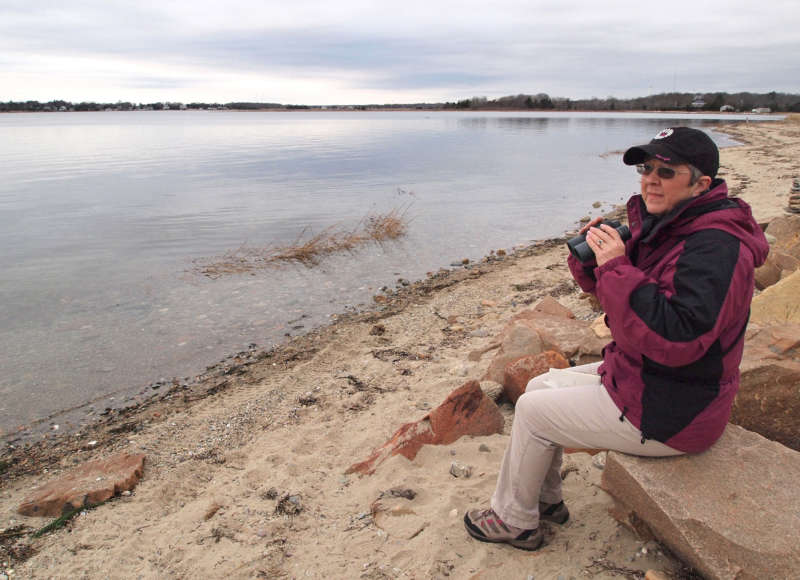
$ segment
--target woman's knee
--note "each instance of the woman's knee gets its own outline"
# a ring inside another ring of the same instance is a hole
[[[526,392],[533,391],[549,387],[548,380],[550,374],[551,373],[547,372],[536,376],[530,379],[526,385]]]
[[[522,417],[527,421],[533,421],[540,415],[542,407],[542,398],[543,391],[539,390],[533,390],[522,394],[515,404],[515,417]]]

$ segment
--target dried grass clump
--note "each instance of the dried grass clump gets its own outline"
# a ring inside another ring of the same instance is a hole
[[[409,221],[406,216],[409,206],[399,209],[394,209],[385,214],[371,214],[362,219],[356,229],[351,231],[341,231],[332,226],[306,240],[307,230],[303,231],[291,245],[275,247],[257,248],[244,245],[206,263],[195,262],[196,270],[202,275],[215,279],[225,275],[246,273],[273,265],[284,263],[299,263],[309,267],[316,265],[326,256],[341,252],[353,252],[368,243],[381,243],[398,239],[407,233]]]
[[[405,216],[406,210],[402,211],[395,209],[387,214],[370,216],[366,217],[364,231],[373,241],[380,242],[387,240],[394,240],[405,235],[407,232],[408,223]]]

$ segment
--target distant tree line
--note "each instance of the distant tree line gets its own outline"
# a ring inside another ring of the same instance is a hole
[[[444,109],[495,110],[554,110],[565,111],[574,110],[597,111],[661,111],[665,110],[706,111],[719,111],[724,108],[733,111],[748,112],[757,108],[768,108],[774,112],[800,112],[800,95],[774,92],[764,93],[741,92],[732,94],[723,92],[705,93],[682,93],[672,92],[628,99],[621,99],[610,96],[605,98],[575,99],[551,97],[543,92],[535,95],[521,94],[491,100],[484,97],[479,97],[443,104]]]
[[[552,97],[545,93],[506,96],[495,99],[479,97],[444,103],[384,104],[323,106],[253,102],[210,103],[196,102],[185,104],[177,102],[132,103],[128,102],[105,103],[91,102],[72,103],[64,100],[41,102],[32,100],[0,102],[0,112],[117,111],[146,110],[226,110],[388,110],[407,109],[430,110],[483,110],[598,111],[716,111],[725,110],[747,112],[759,108],[767,108],[774,112],[800,112],[800,95],[774,92],[766,93],[741,92],[737,93],[714,92],[710,93],[665,93],[628,99],[621,99],[611,96],[605,98],[575,99]]]

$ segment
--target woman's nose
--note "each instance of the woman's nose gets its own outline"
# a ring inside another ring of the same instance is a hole
[[[650,173],[643,175],[642,176],[642,181],[646,183],[655,183],[659,181],[660,179],[657,174],[657,170],[653,169]]]

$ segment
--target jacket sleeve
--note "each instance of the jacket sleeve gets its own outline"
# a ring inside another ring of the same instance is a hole
[[[632,356],[645,356],[657,363],[673,367],[687,365],[701,358],[726,330],[741,317],[743,321],[747,314],[744,302],[749,293],[742,291],[748,283],[752,289],[752,266],[740,262],[740,241],[733,236],[719,230],[702,230],[686,239],[673,268],[665,269],[672,280],[657,280],[648,276],[623,256],[610,260],[595,270],[597,279],[596,294],[606,313],[613,338],[624,352]],[[733,292],[731,287],[738,287],[740,292]]]
[[[568,266],[573,277],[584,292],[595,293],[596,279],[594,271],[597,266],[596,261],[593,259],[586,263],[582,263],[575,258],[570,254],[568,257]]]

